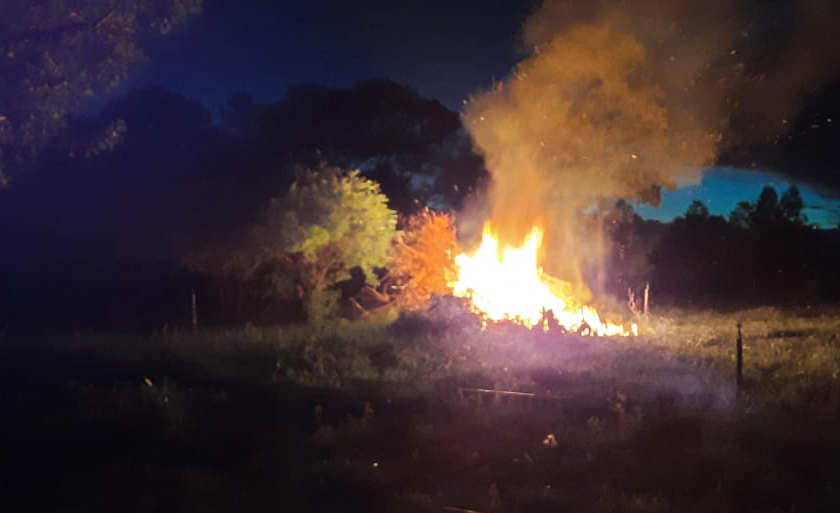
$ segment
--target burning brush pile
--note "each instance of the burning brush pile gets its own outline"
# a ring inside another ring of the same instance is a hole
[[[530,328],[540,327],[547,332],[558,329],[583,335],[610,336],[638,335],[638,325],[632,324],[629,329],[621,325],[603,321],[595,309],[588,306],[578,304],[568,292],[570,288],[568,284],[544,273],[538,263],[537,256],[541,246],[543,233],[540,228],[534,228],[522,246],[500,249],[497,236],[492,232],[491,225],[486,224],[481,244],[473,255],[462,253],[456,257],[455,262],[458,269],[458,280],[452,284],[454,296],[468,298],[474,310],[482,315],[485,321],[513,320]]]
[[[593,294],[585,279],[586,271],[603,264],[606,251],[602,220],[607,207],[621,197],[658,204],[660,188],[698,180],[700,167],[713,160],[718,137],[713,128],[687,110],[685,101],[669,105],[668,89],[654,79],[654,66],[644,45],[632,33],[594,20],[565,27],[559,18],[556,32],[537,31],[551,15],[552,3],[547,2],[526,25],[526,38],[533,37],[535,50],[506,80],[470,100],[463,115],[477,149],[483,156],[493,179],[483,209],[484,218],[472,226],[481,232],[479,247],[456,256],[457,278],[451,285],[455,296],[468,298],[474,310],[489,322],[511,320],[532,328],[557,328],[582,335],[625,336],[639,333],[636,325],[605,320],[591,305]],[[469,231],[469,223],[462,223],[462,231]]]
[[[659,206],[661,189],[700,182],[703,168],[715,162],[723,141],[736,145],[779,135],[780,121],[794,114],[802,85],[821,79],[812,72],[820,66],[786,67],[787,59],[761,60],[763,30],[750,15],[755,2],[727,0],[705,4],[699,14],[696,3],[687,0],[616,2],[593,0],[546,0],[524,23],[523,46],[531,50],[508,78],[470,99],[462,116],[478,152],[483,155],[492,180],[489,190],[459,214],[459,236],[476,244],[455,258],[457,277],[449,283],[455,296],[466,298],[486,322],[509,320],[534,328],[558,326],[566,331],[602,337],[638,334],[638,326],[607,320],[592,307],[594,294],[604,287],[591,287],[592,277],[602,276],[608,250],[604,233],[605,213],[619,198]],[[793,48],[803,35],[792,29],[790,38]],[[831,29],[817,19],[813,30]],[[803,8],[802,16],[816,11]]]
[[[606,289],[603,282],[609,248],[605,232],[608,211],[619,199],[659,206],[662,190],[700,182],[704,168],[716,162],[720,149],[778,140],[789,118],[795,115],[806,86],[822,83],[840,66],[840,59],[818,60],[816,54],[799,51],[826,39],[836,29],[818,13],[840,9],[816,0],[788,3],[789,17],[802,23],[785,24],[784,9],[773,10],[779,18],[760,16],[761,2],[750,0],[721,0],[698,5],[692,0],[641,0],[622,2],[603,0],[545,0],[525,22],[522,40],[527,55],[506,79],[468,100],[462,118],[493,179],[485,194],[471,198],[458,217],[458,237],[465,242],[454,260],[453,278],[443,280],[451,294],[465,299],[485,322],[512,321],[534,329],[553,329],[593,336],[625,336],[639,333],[637,325],[604,318],[593,306],[595,297]],[[785,43],[767,44],[785,26]]]
[[[637,323],[625,325],[604,320],[596,309],[579,301],[571,284],[547,274],[540,263],[543,235],[541,227],[536,227],[519,246],[502,246],[488,221],[485,226],[480,245],[474,251],[459,253],[452,215],[426,210],[407,219],[402,234],[396,242],[396,250],[391,277],[398,278],[389,284],[398,292],[393,303],[401,310],[412,312],[433,310],[434,326],[429,325],[426,316],[403,318],[409,323],[418,322],[427,329],[447,325],[464,327],[462,315],[465,307],[480,318],[482,327],[486,328],[495,322],[511,323],[535,330],[570,333],[586,336],[626,336],[639,334]],[[383,294],[383,302],[390,303],[389,298]],[[434,295],[442,300],[430,302]],[[455,301],[444,299],[454,297]]]

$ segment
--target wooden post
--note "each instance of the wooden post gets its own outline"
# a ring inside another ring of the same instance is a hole
[[[628,293],[628,307],[633,315],[638,316],[640,312],[637,305],[634,291],[628,287],[627,291]]]
[[[644,296],[643,311],[644,315],[648,315],[649,305],[649,282],[647,282],[644,291]]]
[[[736,354],[736,396],[740,396],[742,386],[743,364],[743,342],[741,329],[742,325],[739,321],[737,325]]]
[[[198,327],[198,318],[197,313],[196,294],[194,288],[191,292],[191,321],[193,332],[197,331]]]

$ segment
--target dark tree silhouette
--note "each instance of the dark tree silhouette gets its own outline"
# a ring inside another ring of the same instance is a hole
[[[708,218],[710,214],[708,208],[702,201],[698,200],[694,200],[689,206],[684,216],[688,219],[697,220],[703,220]]]
[[[651,265],[649,255],[654,245],[661,235],[664,225],[656,221],[642,219],[625,199],[619,199],[605,215],[604,219],[605,231],[609,241],[608,252],[606,256],[603,276],[596,279],[604,284],[596,283],[595,287],[620,297],[626,297],[628,289],[640,291],[650,279],[653,269]]]
[[[729,221],[732,225],[745,230],[750,228],[755,208],[753,204],[748,201],[742,201],[737,204],[736,209],[731,212],[729,216]]]
[[[712,303],[716,298],[724,297],[729,293],[727,280],[718,279],[726,274],[726,264],[729,260],[734,237],[733,230],[723,217],[710,215],[707,207],[700,200],[695,200],[690,205],[684,215],[675,219],[653,249],[651,256],[652,265],[656,268],[652,274],[653,286],[659,298],[666,297],[678,303]]]
[[[807,223],[807,217],[802,213],[804,206],[804,202],[796,185],[791,185],[788,189],[782,196],[779,203],[782,217],[789,222],[797,224],[803,224]]]
[[[345,90],[313,86],[298,86],[290,89],[285,100],[277,104],[257,105],[248,95],[241,93],[232,96],[222,114],[226,129],[250,144],[249,152],[273,166],[280,162],[317,166],[322,161],[348,169],[358,169],[380,183],[392,207],[402,212],[412,212],[431,202],[459,208],[464,197],[486,177],[482,159],[475,154],[457,113],[450,111],[439,102],[421,97],[415,90],[386,80],[369,80],[356,83],[352,88]]]
[[[835,263],[840,245],[835,231],[814,229],[803,214],[804,202],[797,187],[793,184],[780,197],[772,187],[765,187],[755,201],[742,201],[730,214],[728,223],[722,217],[709,215],[708,210],[698,201],[693,202],[684,216],[676,219],[661,238],[651,255],[654,285],[658,295],[679,304],[702,304],[706,306],[789,303],[806,300],[811,301],[837,297],[838,272]]]
[[[39,296],[49,305],[56,293],[49,284],[73,277],[73,284],[64,286],[61,299],[52,308],[56,313],[50,322],[60,323],[68,319],[80,322],[101,311],[101,323],[145,323],[150,317],[158,327],[162,308],[181,303],[192,286],[177,265],[177,254],[198,226],[219,230],[226,194],[226,180],[235,181],[236,164],[225,136],[211,125],[209,111],[179,95],[158,89],[136,91],[107,105],[100,118],[70,118],[62,145],[44,149],[3,195],[0,205],[0,230],[9,242],[0,256],[0,271],[7,271],[1,279],[10,287],[30,290],[34,304],[24,297],[16,299],[15,311],[35,313]],[[110,150],[88,153],[92,136],[118,121],[125,127]],[[142,299],[155,297],[154,302],[142,306]],[[124,288],[124,294],[113,293],[115,288]],[[169,290],[178,283],[178,291]]]
[[[763,229],[769,228],[779,222],[781,218],[778,200],[778,195],[773,187],[766,186],[761,192],[755,206],[752,216],[752,226],[756,228]]]
[[[774,188],[766,185],[761,192],[756,202],[739,202],[737,207],[730,215],[730,221],[733,225],[742,229],[771,230],[786,225],[804,226],[807,222],[807,217],[803,214],[804,202],[796,185],[790,185],[780,200]]]
[[[140,38],[149,33],[165,34],[202,8],[202,0],[118,0],[69,2],[62,0],[48,0],[37,2],[0,2],[0,152],[0,184],[8,184],[8,178],[47,141],[65,128],[65,114],[71,112],[85,100],[98,94],[111,91],[123,83],[131,71],[144,57]]]

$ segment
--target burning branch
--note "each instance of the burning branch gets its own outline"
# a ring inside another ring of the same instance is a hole
[[[481,245],[473,255],[462,253],[455,258],[459,278],[453,283],[453,295],[470,299],[474,310],[488,320],[497,321],[510,320],[531,328],[537,327],[547,331],[556,326],[567,332],[588,336],[626,336],[636,332],[634,326],[627,328],[622,325],[603,320],[595,309],[580,302],[574,295],[569,284],[545,273],[539,261],[543,232],[541,226],[534,226],[530,234],[520,246],[501,245],[497,234],[488,222],[484,228]]]

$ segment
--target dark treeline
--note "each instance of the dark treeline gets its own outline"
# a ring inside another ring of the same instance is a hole
[[[273,305],[263,290],[194,270],[193,256],[216,245],[228,244],[257,220],[272,200],[284,194],[300,169],[328,165],[357,170],[379,183],[393,209],[405,215],[431,204],[444,209],[459,209],[465,197],[482,184],[486,176],[482,159],[474,154],[458,114],[404,86],[385,80],[368,80],[343,91],[306,85],[291,89],[281,103],[257,104],[246,93],[234,94],[215,122],[209,109],[175,93],[156,88],[135,91],[108,104],[98,117],[70,117],[67,128],[16,174],[10,186],[0,189],[0,229],[4,242],[0,258],[0,326],[137,329],[187,322],[192,288],[197,290],[201,320],[208,323],[293,319],[299,317],[293,304]]]
[[[666,224],[640,218],[627,203],[620,201],[608,216],[609,232],[613,243],[608,265],[608,288],[615,294],[627,294],[628,288],[638,295],[649,282],[656,301],[660,304],[714,308],[742,307],[756,305],[805,305],[823,301],[834,301],[840,297],[840,271],[837,266],[840,256],[840,229],[824,230],[808,224],[803,212],[804,203],[796,186],[792,186],[780,195],[768,185],[754,201],[742,201],[727,217],[711,215],[704,203],[695,200],[683,215]]]
[[[189,324],[191,291],[196,290],[200,321],[205,324],[300,320],[303,311],[294,301],[277,301],[258,280],[245,281],[192,264],[198,253],[229,242],[256,222],[269,205],[288,190],[298,170],[324,165],[356,170],[379,183],[392,209],[405,216],[426,206],[458,211],[470,195],[486,186],[488,176],[482,159],[474,153],[458,114],[402,85],[371,79],[343,91],[307,85],[291,89],[282,102],[261,105],[244,93],[233,95],[216,120],[207,108],[179,95],[157,88],[135,91],[108,104],[98,117],[75,117],[0,192],[0,231],[4,240],[0,262],[0,329],[156,329]],[[839,292],[837,231],[816,230],[806,224],[797,190],[785,191],[780,198],[769,188],[755,202],[742,204],[729,219],[710,215],[700,203],[669,225],[641,219],[622,201],[606,216],[613,250],[605,266],[602,289],[621,297],[650,281],[656,302],[704,306],[832,300]]]

